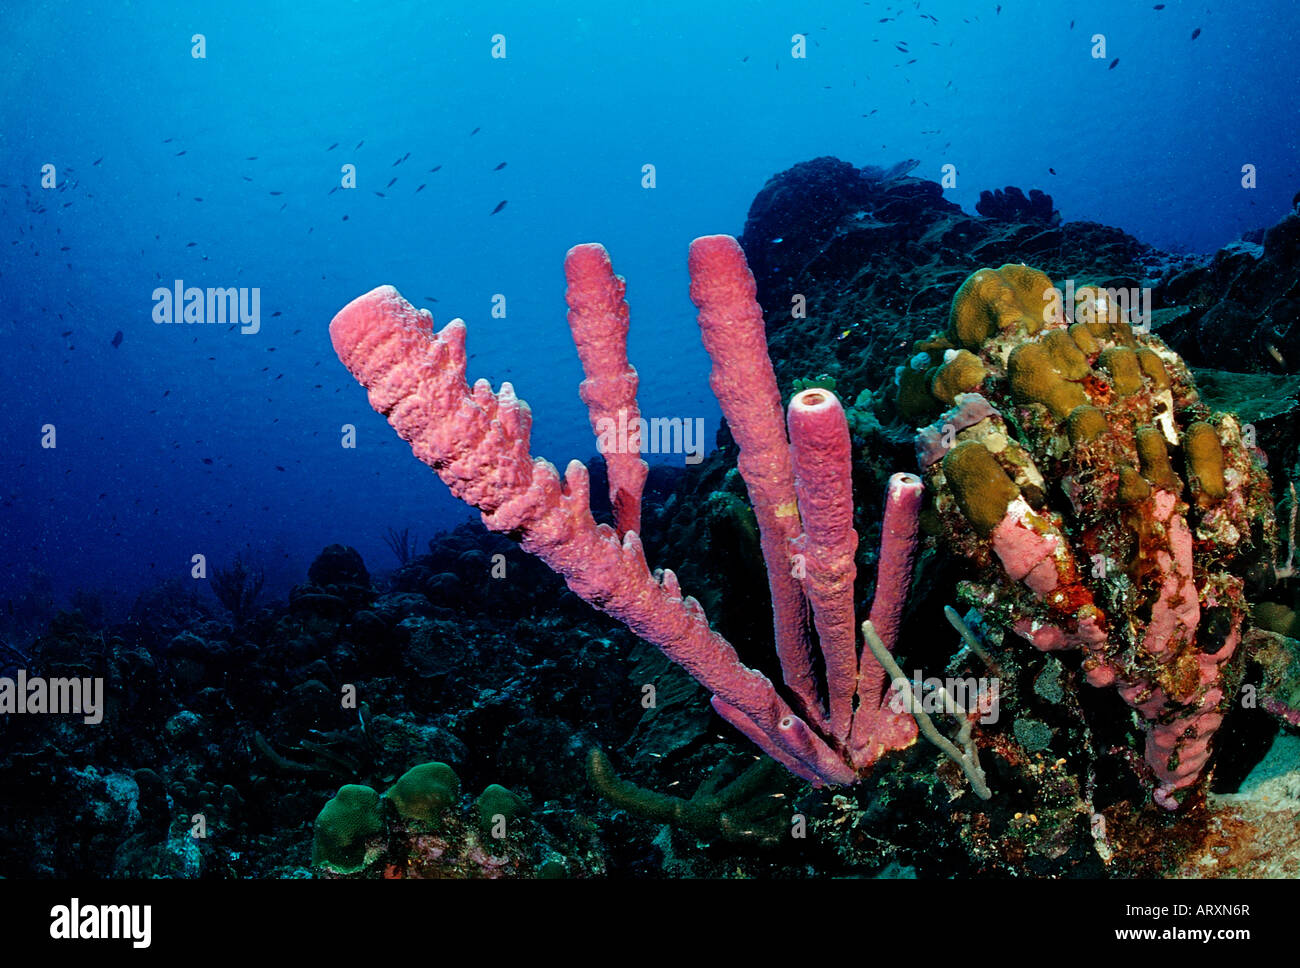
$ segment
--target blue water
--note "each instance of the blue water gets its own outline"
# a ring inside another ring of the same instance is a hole
[[[652,4],[241,3],[7,4],[0,16],[5,55],[0,61],[0,330],[4,335],[4,415],[0,422],[0,604],[41,573],[59,601],[78,588],[107,590],[120,606],[164,576],[189,580],[191,555],[220,565],[247,547],[282,591],[327,542],[352,543],[378,571],[394,564],[381,539],[386,526],[409,527],[424,538],[471,516],[373,412],[328,345],[327,323],[351,298],[389,282],[443,323],[458,314],[470,325],[470,378],[510,379],[535,410],[534,452],[562,465],[595,452],[576,388],[581,376],[564,317],[562,257],[572,243],[603,241],[628,283],[644,414],[706,418],[710,441],[718,418],[687,292],[685,249],[695,235],[740,231],[751,199],[773,172],[828,153],[862,165],[920,159],[915,175],[938,180],[945,163],[959,171],[949,197],[971,210],[981,190],[1011,185],[1048,190],[1065,218],[1109,222],[1160,248],[1207,252],[1283,216],[1299,186],[1300,10],[1294,3],[1135,3],[995,2],[699,4],[669,0]],[[187,285],[260,288],[261,331],[153,323],[153,290],[179,279]],[[358,188],[331,192],[347,163],[357,167]],[[358,427],[358,448],[340,447],[341,425]],[[791,57],[792,34],[807,34],[807,57]],[[1242,165],[1256,165],[1257,188],[1240,187]],[[490,316],[494,294],[506,296],[506,319]],[[506,58],[492,58],[493,34],[505,35]],[[1093,34],[1105,34],[1106,57],[1092,57]],[[641,187],[644,164],[655,165],[656,187]],[[192,57],[193,35],[203,34],[207,57]],[[42,448],[43,426],[54,425],[56,447]],[[40,187],[48,163],[57,188]]]

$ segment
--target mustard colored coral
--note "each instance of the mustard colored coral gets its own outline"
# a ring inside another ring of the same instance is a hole
[[[958,291],[951,309],[948,336],[960,346],[970,350],[977,350],[992,336],[1003,330],[1022,328],[1030,334],[1037,333],[1044,325],[1043,313],[1048,302],[1045,297],[1053,287],[1050,278],[1040,271],[1021,264],[1007,264],[998,269],[980,269],[967,278]]]
[[[1064,378],[1054,365],[1052,355],[1041,343],[1025,342],[1016,347],[1008,357],[1007,369],[1013,395],[1018,402],[1042,404],[1058,419],[1064,419],[1077,407],[1085,405],[1089,400],[1080,385]]]
[[[1114,391],[1126,397],[1139,392],[1143,387],[1142,372],[1136,352],[1126,346],[1112,346],[1107,348],[1099,355],[1098,362],[1099,368],[1109,376]]]
[[[1062,329],[1053,329],[1046,332],[1041,341],[1053,369],[1065,380],[1080,381],[1089,375],[1090,369],[1087,358],[1067,331]]]
[[[952,351],[951,357],[937,370],[931,384],[931,391],[936,399],[951,406],[955,400],[956,394],[976,389],[982,384],[987,372],[979,358],[967,350]]]
[[[943,470],[949,486],[963,515],[980,535],[985,536],[991,533],[1006,513],[1008,505],[1020,494],[1019,489],[984,444],[974,440],[965,440],[953,447],[943,459]]]
[[[1137,349],[1137,359],[1144,374],[1151,379],[1153,385],[1156,389],[1161,390],[1168,388],[1172,382],[1168,371],[1158,354],[1146,347]]]
[[[1094,406],[1083,404],[1071,411],[1067,423],[1067,433],[1072,446],[1079,446],[1101,437],[1107,432],[1108,426],[1104,414]]]
[[[1164,436],[1154,426],[1143,426],[1136,429],[1135,442],[1142,477],[1155,487],[1175,493],[1182,492],[1182,482],[1173,468]]]
[[[1184,445],[1189,478],[1193,482],[1198,501],[1205,503],[1222,499],[1226,494],[1224,475],[1224,452],[1215,429],[1209,422],[1197,421],[1187,427],[1184,436]]]

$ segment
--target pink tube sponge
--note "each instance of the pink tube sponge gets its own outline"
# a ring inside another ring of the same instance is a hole
[[[888,707],[878,678],[863,688],[853,633],[853,517],[848,430],[842,408],[829,391],[803,396],[791,407],[790,422],[797,458],[792,458],[749,269],[734,238],[718,236],[697,240],[691,249],[692,296],[700,307],[700,326],[714,365],[711,379],[741,450],[739,464],[758,516],[772,593],[778,652],[794,707],[767,677],[741,663],[732,645],[712,630],[697,600],[683,594],[672,571],[649,571],[636,526],[645,467],[637,453],[610,460],[610,482],[620,529],[597,524],[591,515],[587,469],[573,460],[562,478],[550,463],[530,455],[531,412],[507,382],[495,394],[485,380],[466,386],[465,325],[456,319],[435,335],[430,313],[413,308],[391,287],[381,287],[349,303],[330,324],[331,339],[340,359],[367,390],[371,403],[457,496],[480,509],[487,528],[511,534],[564,578],[574,592],[656,646],[711,691],[717,712],[791,771],[817,784],[850,784],[887,751],[911,744],[917,732],[911,716]],[[627,308],[603,247],[588,245],[573,248],[566,263],[571,323],[587,377],[582,390],[598,435],[604,421],[638,419],[635,372],[626,360]],[[882,633],[892,647],[910,579],[919,504],[919,479],[896,475],[889,490],[877,596]],[[809,600],[827,649],[825,689],[813,678],[807,623]],[[796,579],[796,555],[807,556],[807,573]],[[807,508],[808,529],[801,528],[800,499]]]
[[[641,457],[640,413],[636,398],[639,381],[636,370],[628,363],[627,346],[629,315],[623,278],[614,275],[608,253],[600,244],[590,243],[572,247],[565,259],[569,326],[586,376],[578,391],[588,409],[593,431],[607,466],[610,499],[619,533],[639,532],[642,494],[649,467]]]
[[[810,389],[794,395],[787,412],[795,481],[795,490],[804,532],[793,543],[797,575],[803,577],[803,589],[811,607],[826,670],[830,727],[837,735],[849,734],[858,667],[853,589],[856,572],[854,560],[859,538],[853,527],[853,510],[851,446],[846,417],[838,399],[829,390]]]

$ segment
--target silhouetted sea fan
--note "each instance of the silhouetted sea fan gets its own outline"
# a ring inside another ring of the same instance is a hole
[[[226,569],[214,568],[212,586],[214,593],[223,606],[229,611],[237,625],[242,625],[251,614],[261,593],[265,579],[264,570],[246,565],[241,555],[237,554],[231,566]]]

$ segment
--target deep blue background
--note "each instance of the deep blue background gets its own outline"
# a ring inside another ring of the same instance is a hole
[[[424,538],[470,515],[372,412],[328,345],[327,322],[350,298],[390,281],[442,323],[459,314],[470,326],[470,378],[510,379],[535,411],[534,453],[562,464],[594,450],[576,388],[581,375],[564,319],[562,255],[575,242],[603,241],[630,287],[633,362],[641,372],[644,414],[708,418],[710,441],[717,414],[687,292],[685,249],[695,235],[740,231],[750,199],[773,172],[827,153],[864,165],[921,159],[917,175],[937,179],[945,162],[961,172],[950,197],[971,210],[980,190],[1012,184],[1049,190],[1066,218],[1106,221],[1164,248],[1209,251],[1286,213],[1299,186],[1300,16],[1295,3],[1138,3],[974,2],[766,4],[665,1],[651,4],[487,4],[412,3],[4,4],[0,69],[0,319],[5,361],[0,439],[0,603],[21,591],[32,567],[47,573],[61,596],[78,587],[114,589],[124,602],[157,576],[186,576],[196,551],[218,564],[250,545],[279,584],[298,579],[324,543],[353,543],[377,571],[393,565],[380,537],[386,525],[410,526]],[[263,331],[251,337],[216,326],[156,326],[150,319],[152,289],[180,277],[189,285],[261,287]],[[345,161],[358,165],[360,188],[328,194]],[[341,449],[338,428],[349,421],[361,428],[359,449]],[[62,190],[39,189],[40,167],[55,164]],[[507,295],[508,319],[489,318],[491,294]],[[807,59],[790,57],[792,33],[809,35]],[[1258,166],[1258,189],[1240,187],[1242,164]],[[57,450],[39,448],[44,423],[57,425]],[[490,58],[492,34],[507,36],[507,59]],[[1092,34],[1106,34],[1107,59],[1091,58]],[[192,34],[206,35],[207,59],[190,57]],[[641,165],[657,166],[657,188],[641,188]]]

